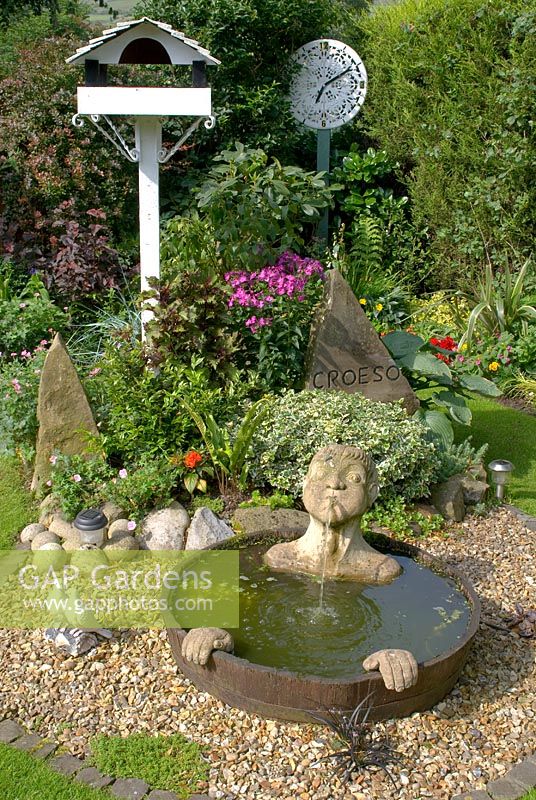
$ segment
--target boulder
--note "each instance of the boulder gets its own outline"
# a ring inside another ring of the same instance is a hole
[[[39,507],[40,511],[39,518],[39,523],[40,523],[47,527],[54,515],[60,511],[60,499],[53,493],[51,493],[42,500]]]
[[[308,526],[310,518],[308,513],[292,509],[277,509],[272,511],[268,506],[260,506],[249,508],[238,508],[234,513],[232,520],[232,524],[238,530],[245,533],[264,530],[268,531],[293,530],[304,532]]]
[[[465,505],[469,506],[473,506],[484,501],[489,486],[487,482],[475,479],[469,475],[465,475],[462,480],[463,496]]]
[[[46,530],[37,534],[33,539],[31,543],[31,550],[38,550],[45,544],[52,543],[56,543],[61,544],[59,537],[54,533]]]
[[[458,474],[451,477],[446,481],[434,485],[431,489],[431,498],[434,505],[437,509],[446,519],[458,522],[462,521],[465,515],[465,507],[463,493],[463,475]]]
[[[128,528],[129,519],[124,518],[118,518],[109,525],[108,532],[108,536],[110,539],[119,533],[126,533],[130,535]]]
[[[35,468],[31,487],[33,491],[39,491],[44,487],[51,474],[52,466],[50,458],[56,450],[68,455],[83,454],[88,455],[87,448],[87,434],[97,437],[99,433],[82,385],[60,334],[56,334],[50,349],[47,354],[41,376],[38,397],[37,415],[39,426],[36,447]]]
[[[80,549],[81,545],[80,538],[80,532],[73,528],[73,532],[71,536],[68,537],[63,540],[63,546],[64,550],[71,552]]]
[[[190,523],[190,519],[186,510],[178,503],[174,502],[167,508],[151,512],[142,520],[139,536],[140,549],[155,550],[184,550],[185,533]]]
[[[20,534],[20,541],[23,543],[30,543],[34,539],[36,535],[44,531],[46,527],[41,523],[31,523],[22,530]]]
[[[127,531],[117,531],[111,539],[104,544],[103,549],[106,552],[116,550],[136,550],[140,549],[140,544],[138,540]]]
[[[185,550],[197,550],[205,548],[226,540],[234,536],[234,532],[230,526],[212,512],[209,508],[201,507],[196,510],[188,529]]]
[[[327,272],[323,298],[316,311],[312,326],[306,362],[306,389],[340,390],[350,393],[361,393],[372,401],[391,402],[401,400],[408,413],[412,415],[419,406],[419,401],[409,383],[391,357],[347,282],[336,269]]]
[[[54,542],[47,542],[39,547],[38,550],[42,551],[45,550],[54,550],[58,551],[59,550],[63,550],[62,546],[60,543]]]
[[[125,514],[124,510],[119,506],[111,501],[107,501],[101,508],[102,513],[106,516],[109,525],[122,518],[124,518]]]
[[[72,538],[74,536],[79,535],[79,533],[76,529],[62,512],[60,512],[53,515],[47,528],[62,539]]]

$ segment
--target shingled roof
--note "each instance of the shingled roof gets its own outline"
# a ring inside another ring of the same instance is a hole
[[[95,59],[104,64],[111,64],[118,63],[116,41],[120,36],[127,40],[125,46],[138,37],[153,37],[165,45],[165,40],[169,37],[167,50],[172,64],[190,64],[194,61],[202,61],[208,64],[215,65],[221,64],[218,60],[211,56],[208,50],[204,48],[195,40],[188,37],[182,32],[174,30],[170,25],[144,17],[137,20],[118,23],[115,27],[104,31],[100,36],[90,40],[88,44],[77,49],[75,54],[66,59],[67,63],[82,64],[88,59]]]

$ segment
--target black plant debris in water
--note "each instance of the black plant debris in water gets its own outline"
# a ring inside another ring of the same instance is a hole
[[[327,725],[335,734],[343,748],[320,759],[317,763],[324,761],[334,762],[334,768],[344,784],[348,782],[353,772],[358,772],[364,769],[376,768],[384,772],[396,789],[397,785],[387,765],[394,763],[401,763],[403,759],[400,753],[392,748],[387,738],[381,738],[375,735],[373,724],[367,721],[372,707],[372,694],[368,694],[356,707],[351,714],[334,709],[330,709],[320,714],[310,714],[314,719]]]

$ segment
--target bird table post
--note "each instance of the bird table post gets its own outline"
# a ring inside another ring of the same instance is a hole
[[[138,164],[141,291],[148,290],[150,278],[160,279],[159,170],[159,165],[167,162],[203,121],[206,128],[213,128],[215,121],[211,113],[211,91],[206,82],[205,66],[220,64],[199,43],[168,25],[145,18],[119,24],[79,49],[66,62],[85,65],[85,85],[77,90],[78,110],[72,121],[80,128],[87,118],[126,159]],[[107,85],[107,64],[171,64],[192,65],[192,87],[128,87]],[[161,119],[170,116],[183,116],[196,118],[170,150],[162,149]],[[135,146],[130,148],[121,132],[112,121],[112,117],[121,115],[134,118]],[[152,314],[149,309],[142,313],[142,338],[145,338],[145,327]]]

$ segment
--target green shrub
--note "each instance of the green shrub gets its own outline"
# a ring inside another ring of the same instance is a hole
[[[536,185],[532,177],[536,143],[533,124],[536,107],[536,94],[532,91],[536,50],[536,0],[405,0],[378,8],[360,20],[364,36],[360,51],[372,79],[363,112],[364,127],[375,145],[401,166],[397,175],[407,187],[415,227],[426,232],[433,269],[426,279],[432,288],[447,288],[454,284],[466,285],[485,261],[486,247],[494,264],[501,263],[512,245],[523,260],[531,253],[536,222]]]
[[[289,67],[289,57],[298,47],[306,42],[331,34],[346,41],[355,23],[355,10],[367,4],[361,0],[353,0],[352,4],[339,0],[247,0],[141,0],[134,13],[166,22],[196,39],[221,61],[221,65],[208,70],[213,93],[214,113],[217,118],[217,127],[206,134],[200,129],[196,135],[196,149],[201,161],[209,152],[230,146],[237,138],[248,146],[260,147],[288,163],[302,163],[303,150],[307,150],[314,160],[315,137],[309,132],[300,131],[290,115],[286,98],[292,71]]]
[[[156,459],[146,460],[129,470],[123,469],[117,472],[112,480],[108,482],[105,491],[107,499],[117,503],[124,511],[127,517],[139,520],[143,514],[154,508],[166,507],[174,497],[179,477],[179,471],[168,459]]]
[[[80,455],[69,456],[59,453],[51,455],[52,470],[51,477],[47,484],[59,500],[62,510],[69,519],[73,519],[81,510],[104,503],[108,499],[106,487],[114,475],[114,471],[101,457],[86,458]]]
[[[12,358],[20,355],[22,351],[32,351],[39,346],[46,346],[53,332],[62,331],[68,326],[68,315],[51,301],[47,291],[37,275],[33,275],[19,294],[9,299],[4,300],[0,299],[0,360]]]
[[[201,409],[212,407],[220,408],[223,403],[221,390],[212,386],[207,373],[200,365],[201,359],[193,359],[190,365],[178,364],[170,359],[163,361],[158,370],[150,367],[144,349],[140,344],[133,346],[127,333],[126,338],[119,338],[108,344],[105,355],[85,382],[102,435],[102,444],[107,456],[128,466],[139,462],[141,456],[152,457],[170,456],[195,445],[199,440],[196,427],[182,407],[182,400],[186,397]]]
[[[438,451],[438,461],[434,478],[435,482],[441,482],[446,480],[456,474],[463,473],[470,468],[479,466],[482,463],[489,445],[485,444],[478,448],[473,447],[471,441],[471,435],[468,438],[457,444],[452,443],[448,449]]]
[[[257,486],[268,485],[297,497],[302,493],[302,483],[311,459],[320,448],[332,442],[358,446],[370,453],[378,468],[382,500],[399,495],[408,500],[426,494],[433,473],[436,456],[434,445],[427,440],[426,428],[417,421],[409,419],[401,405],[374,403],[360,395],[334,391],[303,391],[298,393],[287,392],[275,402],[255,435],[250,453],[251,473]]]
[[[37,416],[37,405],[40,376],[45,357],[44,347],[38,346],[37,351],[10,361],[0,362],[0,453],[16,454],[25,462],[31,462],[35,452],[35,444],[38,427]]]

